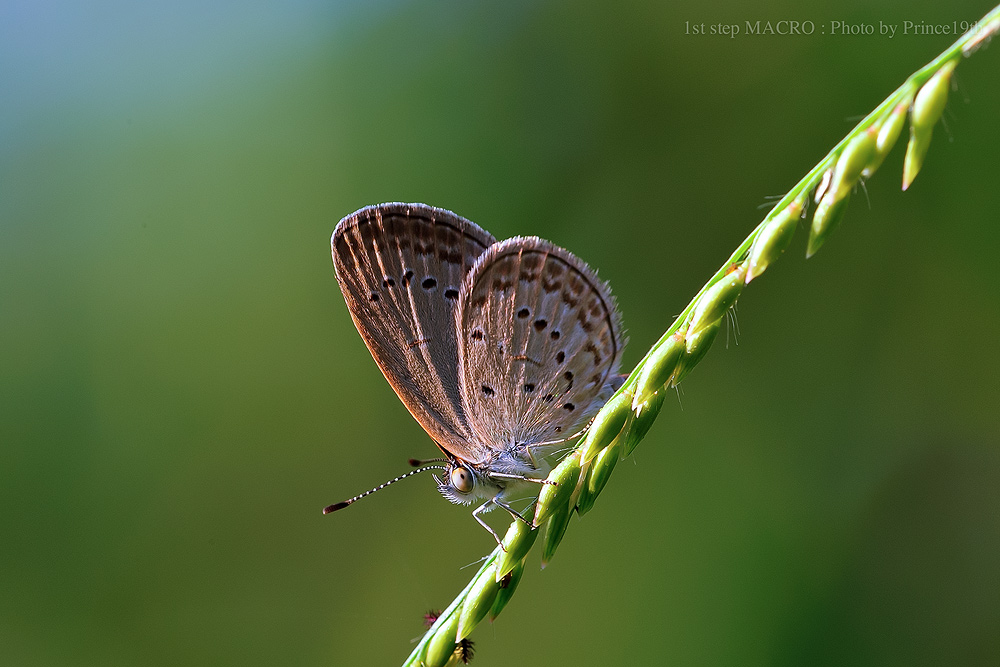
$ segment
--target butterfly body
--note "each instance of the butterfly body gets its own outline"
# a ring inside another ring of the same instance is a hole
[[[363,208],[339,222],[330,242],[337,278],[352,317],[371,354],[402,402],[443,452],[446,464],[437,486],[449,501],[465,504],[485,499],[475,515],[499,505],[519,517],[508,501],[526,485],[543,480],[552,465],[545,458],[591,418],[614,390],[623,342],[620,318],[608,288],[588,266],[569,252],[537,237],[516,237],[499,242],[479,226],[448,211],[419,204],[392,203]]]

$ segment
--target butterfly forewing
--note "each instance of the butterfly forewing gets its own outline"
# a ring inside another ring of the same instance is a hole
[[[566,250],[535,237],[515,238],[493,245],[478,261],[464,282],[456,319],[459,341],[460,379],[464,408],[476,438],[494,450],[514,445],[547,442],[566,438],[600,407],[599,396],[616,376],[622,346],[620,317],[607,287],[587,265]]]
[[[457,337],[453,323],[463,281],[479,256],[496,241],[490,234],[473,223],[450,212],[418,204],[385,204],[364,208],[339,222],[331,240],[332,254],[338,280],[354,322],[380,369],[410,412],[437,443],[450,452],[475,463],[487,457],[485,448],[472,442],[459,388]]]

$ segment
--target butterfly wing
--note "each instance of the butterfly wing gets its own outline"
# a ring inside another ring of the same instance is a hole
[[[459,389],[457,339],[454,327],[454,316],[463,280],[479,256],[496,240],[475,224],[448,211],[419,204],[392,203],[366,207],[340,221],[332,237],[331,246],[336,275],[354,323],[383,374],[412,415],[443,449],[475,463],[486,457],[486,450],[472,443]]]
[[[493,245],[480,257],[463,284],[456,318],[459,335],[460,378],[463,404],[476,438],[495,451],[515,445],[547,442],[568,437],[600,407],[602,392],[615,378],[623,346],[621,320],[607,285],[598,279],[594,271],[568,251],[536,237],[516,237]]]

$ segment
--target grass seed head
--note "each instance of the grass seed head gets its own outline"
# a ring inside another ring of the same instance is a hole
[[[807,245],[807,258],[813,256],[824,243],[829,236],[837,227],[845,214],[850,198],[850,194],[837,199],[831,189],[818,205],[810,229],[810,235]]]
[[[777,260],[787,248],[796,230],[802,212],[803,202],[801,197],[792,202],[770,220],[763,228],[754,241],[749,254],[745,282],[748,283],[765,271],[770,264]]]
[[[875,173],[895,144],[905,124],[909,108],[913,99],[913,91],[905,94],[901,100],[889,111],[881,122],[876,139],[875,152],[870,162],[862,172],[862,177],[868,179]]]
[[[690,341],[705,328],[720,320],[725,313],[737,300],[745,284],[747,266],[745,262],[736,266],[725,276],[706,290],[699,299],[692,313],[687,330],[688,349],[690,353]]]
[[[934,127],[941,116],[947,102],[952,73],[958,61],[952,60],[942,66],[921,88],[914,99],[910,117],[910,136],[904,161],[903,180],[902,190],[906,190],[910,186],[922,167],[931,140]]]
[[[458,615],[459,619],[456,637],[459,641],[468,637],[476,626],[487,616],[501,587],[495,577],[495,565],[484,570],[480,575],[469,591]]]
[[[581,455],[581,462],[586,463],[591,461],[598,452],[608,446],[620,433],[631,413],[632,396],[630,392],[622,392],[607,403],[598,414],[588,432]]]
[[[682,333],[676,332],[656,347],[646,360],[637,380],[636,389],[632,404],[632,409],[637,412],[641,412],[641,406],[645,404],[654,393],[664,387],[674,372],[681,355],[685,350],[685,339]]]
[[[458,614],[452,613],[444,623],[434,633],[427,644],[426,654],[422,662],[428,667],[444,667],[452,657],[457,645],[456,635],[458,624]]]
[[[710,348],[718,333],[721,325],[721,317],[694,334],[688,333],[685,337],[685,352],[680,359],[671,380],[672,387],[678,385],[686,376],[700,361]]]
[[[622,446],[623,456],[628,457],[637,445],[643,439],[655,420],[662,406],[666,392],[665,388],[652,395],[642,406],[630,423],[620,436]]]
[[[519,583],[524,571],[524,558],[516,564],[512,570],[499,581],[500,589],[489,612],[489,617],[491,621],[495,620],[504,608],[511,598]]]
[[[529,526],[519,519],[514,519],[511,524],[503,540],[503,546],[505,550],[498,560],[495,578],[499,583],[503,577],[513,569],[516,565],[527,554],[538,535],[538,530]]]
[[[600,452],[595,459],[592,469],[587,481],[587,494],[591,497],[596,499],[610,478],[612,472],[620,458],[622,447],[621,443],[617,440]]]
[[[579,451],[575,451],[562,460],[549,475],[547,479],[556,482],[555,484],[543,484],[539,494],[533,521],[536,526],[540,526],[552,513],[563,507],[568,507],[570,503],[570,498],[579,480],[581,471]]]
[[[546,527],[541,558],[541,564],[542,568],[546,567],[563,537],[565,533],[572,515],[572,508],[568,507],[562,507],[551,516]]]

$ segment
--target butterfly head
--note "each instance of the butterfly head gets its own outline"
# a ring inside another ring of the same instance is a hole
[[[454,503],[467,505],[479,499],[490,498],[494,497],[500,489],[482,471],[478,471],[471,465],[459,459],[451,458],[445,468],[443,476],[434,476],[439,490],[445,498]]]

